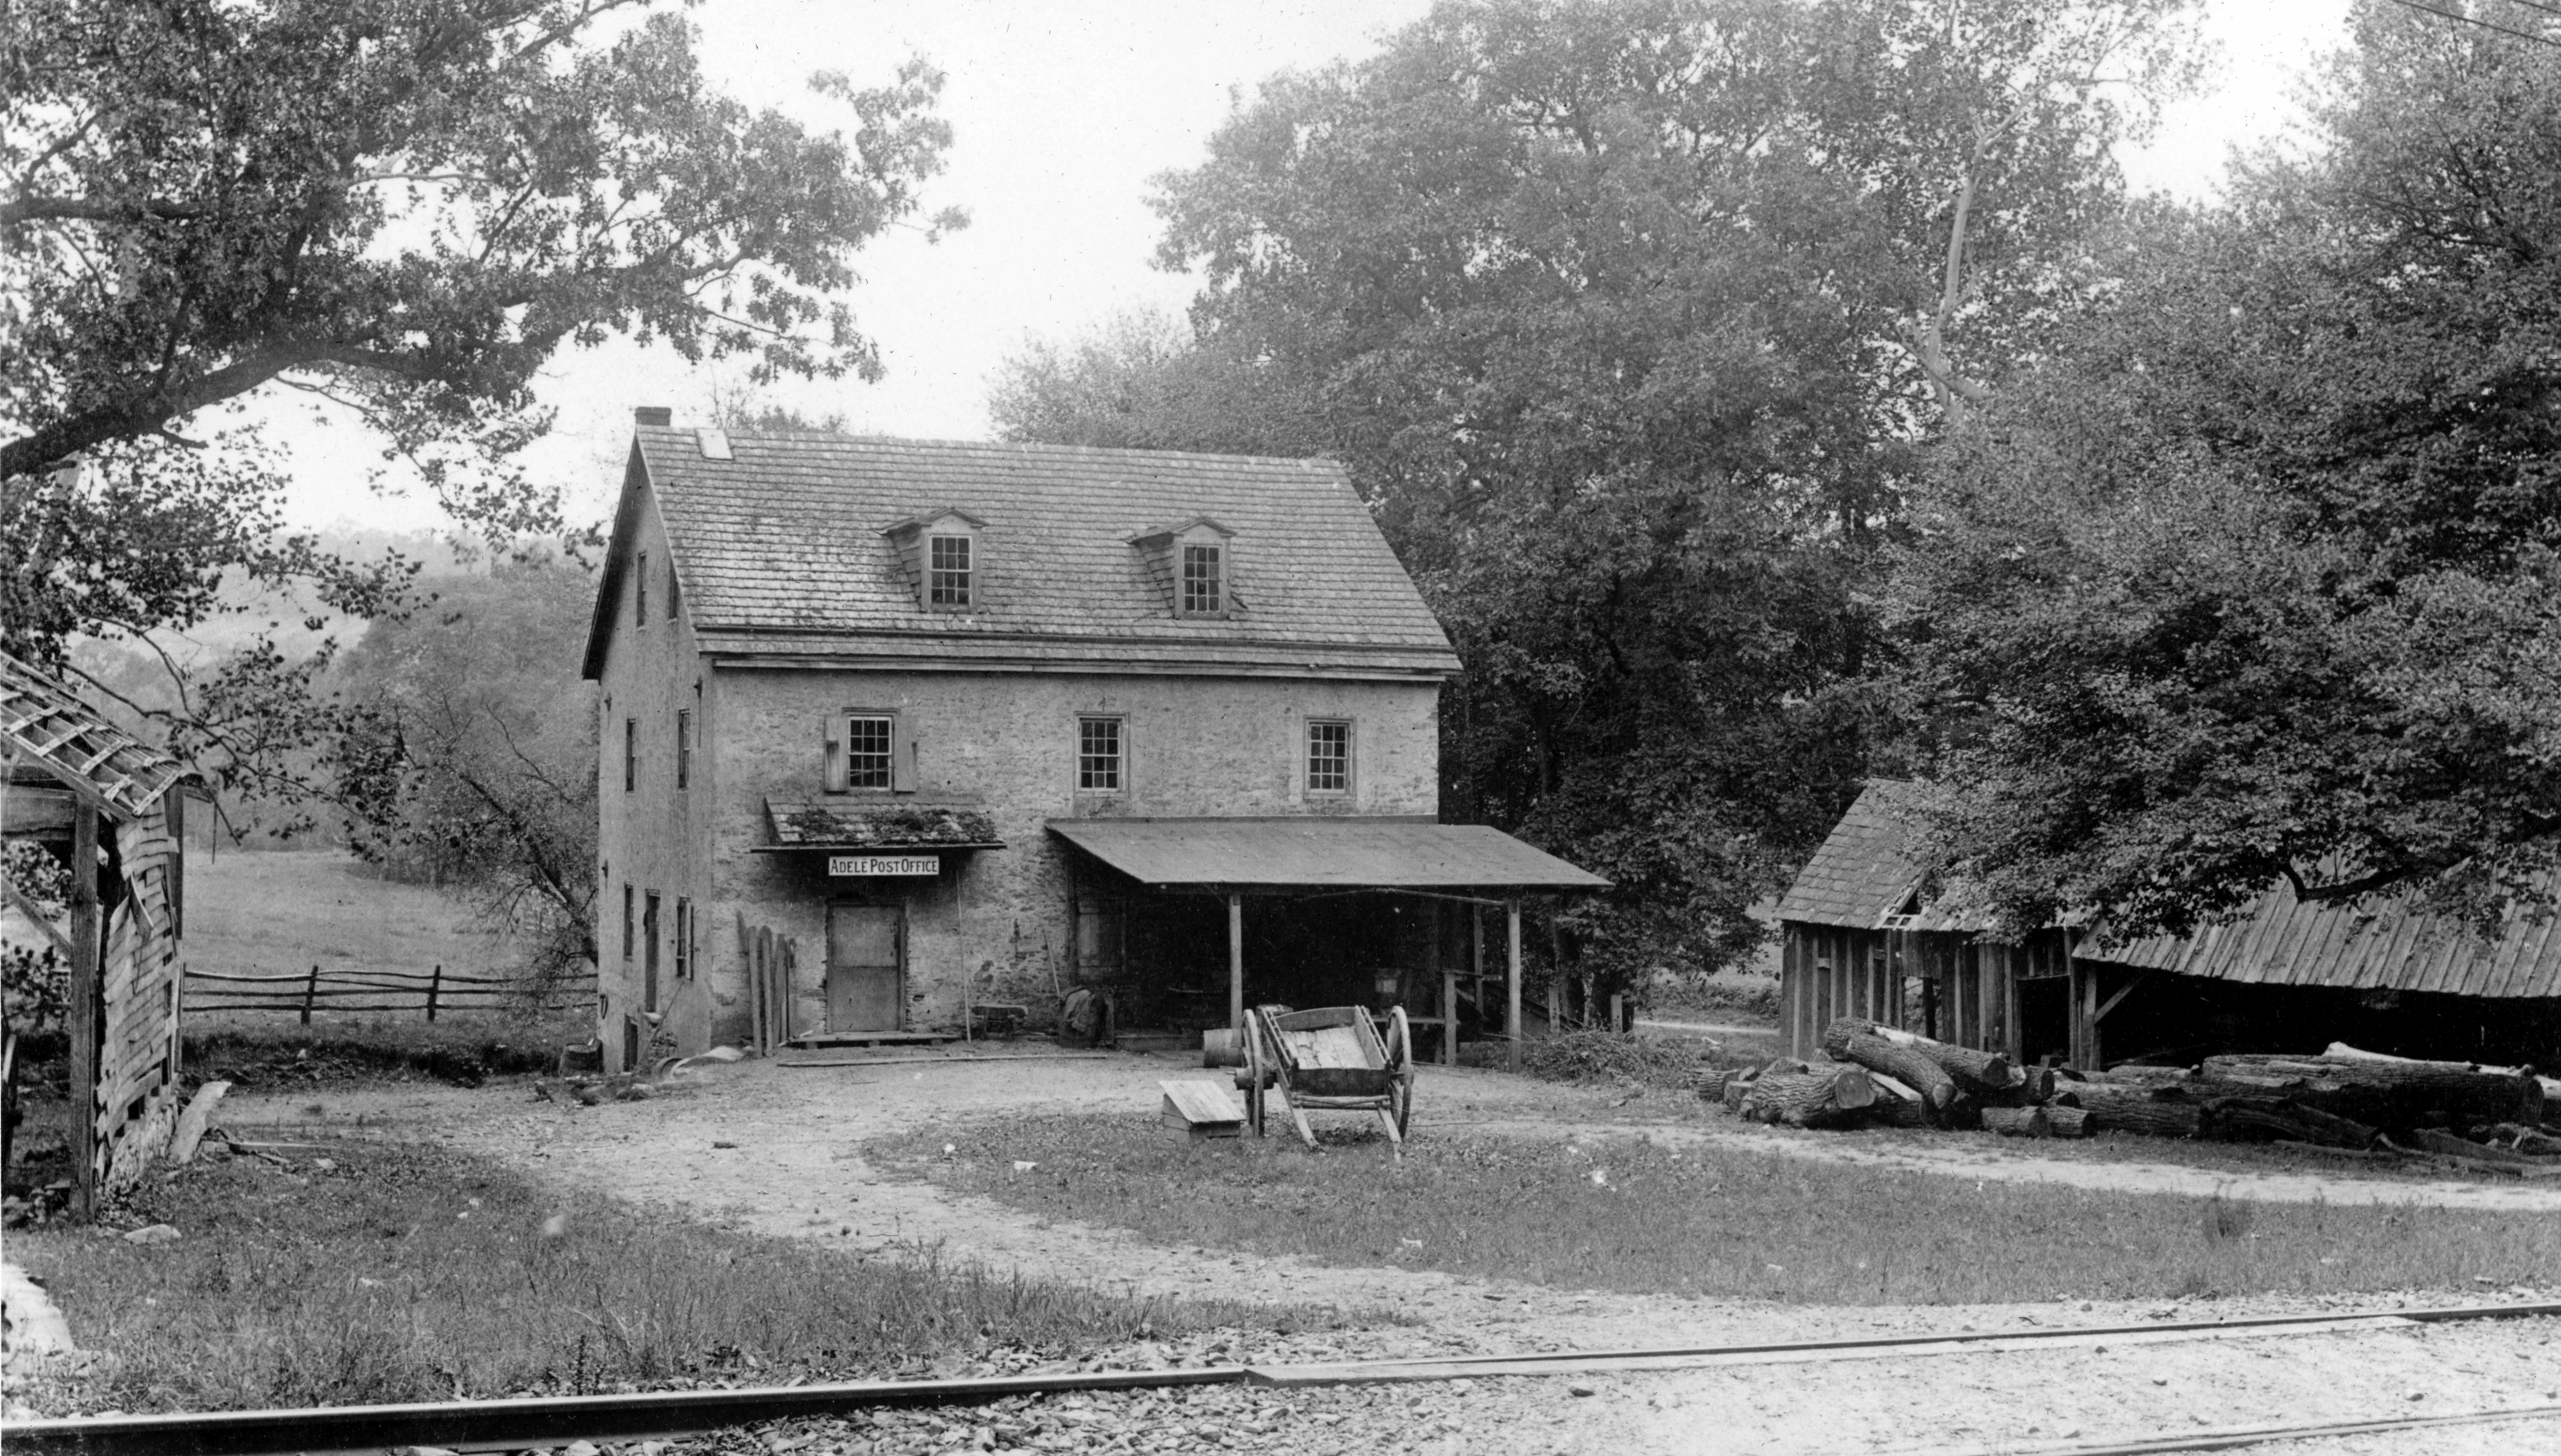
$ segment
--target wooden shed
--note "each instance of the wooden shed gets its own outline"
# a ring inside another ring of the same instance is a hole
[[[1777,911],[1784,935],[1780,1019],[1793,1056],[1817,1055],[1822,1030],[1836,1017],[1854,1014],[1963,1046],[2004,1052],[2016,1061],[2035,1061],[2051,1055],[2079,1065],[2084,1019],[2073,1010],[2096,1011],[2095,987],[2075,981],[2064,926],[2042,928],[2016,943],[1988,937],[1984,921],[1927,900],[1920,868],[1906,852],[1911,785],[1882,779],[1867,786],[1796,878]]]
[[[31,839],[52,851],[72,870],[68,903],[60,917],[9,889],[11,903],[40,929],[70,969],[66,1027],[76,1109],[73,1137],[76,1212],[87,1213],[99,1197],[135,1182],[166,1143],[177,1114],[184,921],[184,816],[188,793],[201,782],[186,765],[128,734],[90,710],[63,681],[0,652],[0,769],[6,769],[0,824],[9,840]]]
[[[2561,914],[2514,913],[2491,934],[2427,911],[2406,897],[2386,896],[2365,904],[2305,904],[2279,884],[2234,918],[2181,936],[2117,937],[2103,914],[2038,929],[2016,943],[1990,937],[1985,920],[1926,899],[1911,844],[1913,785],[1879,780],[1867,786],[1796,879],[1778,910],[1784,935],[1780,1023],[1794,1056],[1817,1054],[1823,1029],[1836,1016],[1857,1015],[2021,1060],[2099,1067],[2136,1058],[2184,1062],[2221,1052],[2319,1052],[2331,1041],[2412,1057],[2545,1065],[2561,1064]]]

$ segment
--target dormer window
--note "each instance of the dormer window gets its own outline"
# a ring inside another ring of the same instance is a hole
[[[956,508],[943,508],[897,522],[883,531],[893,544],[920,607],[928,611],[974,612],[986,609],[985,586],[982,576],[985,522]]]
[[[939,608],[965,609],[972,604],[972,540],[966,535],[936,534],[929,537],[928,605]]]
[[[1206,516],[1130,538],[1130,543],[1140,551],[1150,573],[1175,616],[1186,619],[1231,617],[1243,608],[1233,578],[1234,566],[1233,531]]]
[[[1184,616],[1218,615],[1224,611],[1224,584],[1223,548],[1216,544],[1186,544],[1181,549],[1180,610]]]

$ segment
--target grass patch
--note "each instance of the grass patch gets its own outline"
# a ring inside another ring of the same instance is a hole
[[[287,1172],[246,1158],[208,1165],[173,1184],[152,1181],[129,1212],[182,1229],[178,1241],[141,1246],[77,1227],[11,1231],[10,1257],[47,1282],[81,1346],[115,1358],[80,1383],[32,1393],[49,1409],[194,1410],[607,1391],[721,1379],[857,1378],[991,1359],[1008,1369],[1131,1341],[1223,1328],[1291,1331],[1351,1324],[1334,1311],[1126,1296],[917,1258],[867,1260],[805,1241],[754,1236],[592,1196],[562,1200],[497,1164],[441,1149],[354,1144],[330,1154],[336,1170]]]
[[[1697,1041],[1642,1039],[1591,1029],[1523,1040],[1520,1070],[1540,1079],[1578,1084],[1636,1084],[1676,1088],[1690,1087],[1700,1072],[1711,1067],[1737,1064],[1734,1059]],[[1506,1066],[1509,1048],[1493,1044],[1474,1044],[1463,1048],[1462,1060],[1471,1065]]]
[[[187,948],[191,970],[244,976],[300,974],[316,963],[332,970],[353,967],[425,972],[439,962],[451,973],[487,974],[513,957],[514,946],[478,930],[467,905],[431,887],[382,879],[375,869],[342,850],[196,853],[189,856]]]
[[[2546,1282],[2561,1265],[2561,1218],[2413,1209],[2247,1204],[2172,1195],[2130,1195],[1852,1167],[1731,1150],[1617,1144],[1604,1148],[1436,1134],[1426,1127],[1400,1163],[1364,1134],[1310,1156],[1287,1138],[1188,1144],[1145,1120],[1068,1116],[949,1127],[876,1144],[875,1164],[1042,1214],[1126,1227],[1155,1243],[1208,1245],[1344,1266],[1399,1266],[1580,1289],[1835,1304],[1938,1304],[2369,1291]],[[965,1150],[949,1162],[938,1157],[945,1140]]]

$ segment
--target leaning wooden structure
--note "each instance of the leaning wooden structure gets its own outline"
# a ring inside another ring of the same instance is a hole
[[[10,890],[9,897],[69,968],[66,1030],[76,1112],[73,1139],[76,1213],[89,1213],[99,1198],[135,1183],[166,1143],[179,1109],[181,980],[184,973],[184,820],[187,797],[202,782],[186,765],[130,735],[92,711],[61,680],[0,652],[0,768],[5,768],[5,837],[41,843],[72,869],[68,902],[59,916]]]

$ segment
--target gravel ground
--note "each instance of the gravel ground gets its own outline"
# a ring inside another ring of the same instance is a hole
[[[523,1082],[472,1090],[408,1086],[242,1099],[226,1123],[332,1134],[432,1135],[554,1177],[772,1232],[874,1251],[930,1242],[953,1256],[1159,1294],[1205,1293],[1392,1311],[1407,1323],[1325,1336],[1223,1336],[1106,1353],[1104,1364],[1140,1368],[1796,1340],[2299,1314],[2469,1302],[2486,1296],[2561,1298],[2561,1269],[2538,1290],[2416,1291],[2363,1298],[1928,1308],[1806,1307],[1584,1293],[1395,1269],[1346,1269],[1143,1244],[1121,1231],[1040,1221],[990,1204],[880,1177],[858,1155],[863,1138],[1022,1111],[1153,1104],[1156,1078],[1200,1073],[1167,1056],[1097,1060],[798,1069],[750,1062],[717,1069],[657,1101],[584,1108],[534,1100]],[[606,1447],[619,1453],[1054,1451],[1713,1452],[1782,1456],[2008,1447],[2192,1430],[2561,1403],[2561,1320],[2543,1319],[2273,1337],[1616,1374],[1325,1388],[1225,1387],[1060,1397],[756,1428],[678,1443]],[[1771,1137],[1652,1098],[1527,1082],[1494,1072],[1430,1068],[1418,1098],[1423,1136],[1435,1120],[1535,1137],[1644,1130],[1800,1155],[1910,1164],[1994,1181],[2065,1177],[2142,1192],[2218,1186],[2226,1197],[2372,1199],[2425,1207],[2561,1207],[2561,1190],[2296,1177],[2242,1181],[2166,1165],[2048,1162],[1984,1138],[1873,1151],[1838,1140]],[[2316,1456],[2561,1449],[2561,1422],[2474,1427],[2265,1447]]]

